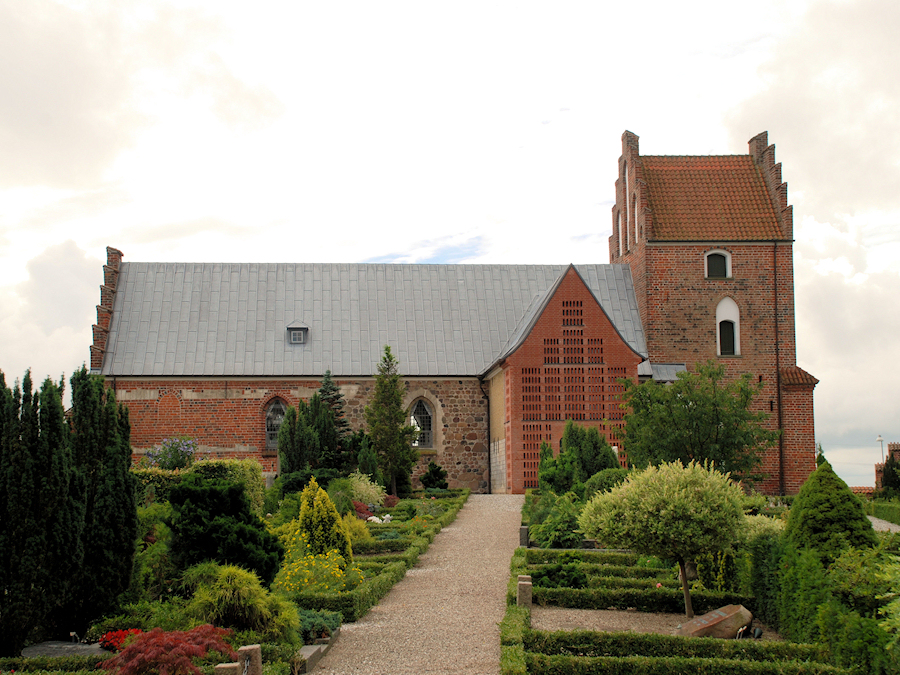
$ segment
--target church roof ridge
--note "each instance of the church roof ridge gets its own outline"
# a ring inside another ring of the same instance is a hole
[[[405,376],[438,376],[475,375],[484,371],[508,343],[537,295],[545,293],[569,266],[563,265],[348,263],[174,263],[121,262],[101,374],[108,376],[320,376],[329,367],[335,377],[374,375],[384,344],[391,344]],[[621,265],[597,264],[576,266],[624,339],[636,352],[647,353],[629,268]],[[304,340],[291,343],[289,324],[309,326]]]

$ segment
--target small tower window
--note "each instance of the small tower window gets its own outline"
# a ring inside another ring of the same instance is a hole
[[[729,253],[725,251],[718,250],[708,252],[705,257],[706,259],[706,264],[705,277],[711,279],[722,279],[731,278],[731,257]]]
[[[740,329],[739,308],[732,298],[726,297],[719,302],[716,309],[716,330],[717,352],[718,356],[740,356]]]
[[[266,413],[266,445],[265,449],[267,454],[276,454],[278,450],[278,433],[286,412],[285,404],[279,399],[275,399],[268,405]]]
[[[433,447],[433,429],[432,422],[433,418],[431,410],[427,403],[423,399],[419,399],[413,406],[410,417],[410,424],[418,430],[419,434],[417,439],[413,444],[414,447],[423,448],[429,448]]]
[[[725,320],[719,323],[719,333],[720,355],[725,356],[731,356],[735,355],[735,326],[734,322]]]

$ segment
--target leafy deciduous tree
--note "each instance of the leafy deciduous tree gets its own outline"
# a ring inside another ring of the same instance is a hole
[[[772,445],[778,437],[777,431],[767,429],[762,425],[769,415],[751,410],[752,400],[763,385],[751,382],[749,374],[745,374],[734,380],[726,380],[723,366],[709,362],[699,366],[697,372],[680,372],[676,381],[670,385],[660,385],[650,381],[639,385],[630,380],[624,380],[623,407],[627,409],[624,444],[631,462],[638,467],[676,461],[686,465],[692,461],[713,462],[719,470],[737,475],[746,481],[761,478],[753,472],[760,462],[760,451]]]
[[[607,492],[597,494],[587,503],[578,520],[581,530],[585,536],[603,541],[606,545],[618,545],[632,548],[638,552],[676,559],[681,570],[686,616],[694,618],[685,566],[686,562],[704,554],[722,550],[736,541],[744,525],[741,489],[726,476],[707,465],[691,462],[684,466],[678,461],[648,468],[641,472],[631,474],[624,483]]]
[[[375,448],[384,479],[390,483],[391,494],[397,495],[398,484],[409,484],[412,469],[418,458],[418,451],[412,446],[417,434],[416,428],[407,423],[406,413],[403,407],[403,385],[398,370],[398,363],[391,351],[390,346],[386,345],[376,373],[374,395],[370,404],[366,406],[365,417],[368,428],[368,434]]]

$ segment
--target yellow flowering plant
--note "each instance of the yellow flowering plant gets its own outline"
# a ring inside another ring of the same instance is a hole
[[[325,553],[315,554],[310,550],[309,535],[298,518],[279,528],[279,537],[285,549],[285,557],[282,566],[273,583],[273,588],[286,593],[305,592],[315,592],[334,593],[351,590],[363,580],[363,574],[357,566],[348,563],[335,548]]]

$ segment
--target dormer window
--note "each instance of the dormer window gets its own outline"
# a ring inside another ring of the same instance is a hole
[[[297,321],[295,321],[288,325],[287,329],[288,333],[288,342],[291,344],[305,344],[308,340],[309,327],[302,323]]]
[[[724,279],[732,277],[731,264],[731,255],[727,251],[715,250],[707,253],[705,257],[706,266],[705,275],[707,279]]]

